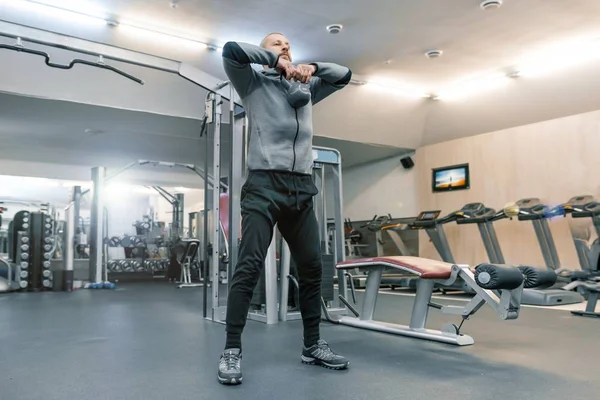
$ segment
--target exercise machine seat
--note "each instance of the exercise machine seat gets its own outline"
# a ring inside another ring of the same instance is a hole
[[[336,269],[351,269],[365,267],[372,267],[375,265],[381,265],[409,272],[420,277],[422,279],[429,279],[442,280],[449,279],[452,273],[453,264],[441,261],[410,256],[391,256],[387,257],[377,257],[356,259],[348,260],[341,262],[336,265]]]
[[[229,240],[230,212],[229,203],[229,193],[221,193],[220,196],[219,213],[219,217],[225,238],[227,240]],[[241,222],[240,220],[239,232],[239,236],[241,239]]]
[[[229,240],[228,233],[229,235],[229,227],[230,223],[229,218],[229,193],[221,193],[219,201],[219,216],[222,227],[226,240]]]

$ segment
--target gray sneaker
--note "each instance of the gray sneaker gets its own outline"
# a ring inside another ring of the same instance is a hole
[[[242,356],[240,349],[226,349],[221,355],[219,364],[218,377],[219,382],[223,384],[234,385],[241,384],[242,382],[241,362]]]
[[[301,358],[303,363],[313,365],[319,365],[331,369],[339,370],[347,368],[350,364],[349,360],[333,352],[325,341],[321,339],[314,345],[308,348],[304,347],[303,349]]]

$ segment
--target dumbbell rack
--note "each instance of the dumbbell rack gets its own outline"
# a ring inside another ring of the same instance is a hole
[[[15,215],[13,227],[15,236],[13,256],[16,268],[15,277],[19,290],[38,291],[51,290],[53,286],[53,278],[51,268],[51,261],[55,248],[55,240],[53,236],[53,222],[52,217],[42,212],[35,212],[21,211]]]
[[[134,257],[108,260],[106,265],[108,278],[109,281],[143,281],[156,279],[157,278],[165,278],[168,265],[168,259],[162,258],[150,258],[146,257],[147,244],[144,236],[124,235],[120,237],[112,237],[106,239],[109,247],[121,247],[125,249],[136,249],[142,252],[141,257]]]

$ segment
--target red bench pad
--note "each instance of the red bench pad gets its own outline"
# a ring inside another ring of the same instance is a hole
[[[354,259],[344,261],[336,265],[336,269],[349,269],[373,266],[385,266],[409,272],[419,276],[422,279],[446,279],[450,278],[453,264],[441,261],[417,257],[405,256],[392,256],[388,257],[378,257]]]

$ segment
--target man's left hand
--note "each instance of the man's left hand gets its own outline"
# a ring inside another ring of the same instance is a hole
[[[296,74],[294,75],[294,79],[303,83],[308,83],[313,75],[316,71],[316,67],[314,65],[304,64],[299,64],[296,68]]]

